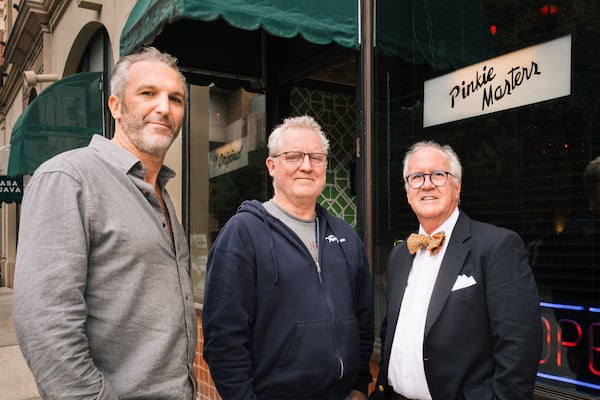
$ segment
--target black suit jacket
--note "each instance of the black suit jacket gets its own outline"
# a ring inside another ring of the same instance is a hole
[[[461,211],[449,241],[433,291],[426,319],[423,354],[425,371],[430,392],[434,400],[482,400],[507,399],[522,400],[531,399],[538,365],[541,355],[542,335],[538,293],[523,242],[516,233],[506,229],[472,220]],[[388,312],[382,327],[382,356],[378,381],[371,399],[383,399],[385,390],[389,390],[387,381],[390,352],[402,299],[413,258],[403,242],[393,249],[388,258],[387,275]],[[452,291],[459,274],[475,278],[476,284]],[[400,329],[412,329],[409,325]]]

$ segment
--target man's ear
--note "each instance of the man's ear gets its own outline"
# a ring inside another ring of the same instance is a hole
[[[456,194],[459,199],[460,199],[460,195],[462,186],[462,182],[458,181],[455,187]]]
[[[275,165],[275,161],[270,157],[268,157],[265,162],[269,172],[270,176],[273,177],[274,173]]]
[[[121,103],[119,99],[115,96],[111,95],[108,100],[108,106],[111,113],[114,119],[117,120],[121,115]]]

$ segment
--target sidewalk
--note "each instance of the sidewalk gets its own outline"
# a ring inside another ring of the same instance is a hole
[[[37,400],[41,399],[31,373],[22,355],[18,346],[12,321],[12,309],[13,289],[4,287],[0,287],[0,400]]]

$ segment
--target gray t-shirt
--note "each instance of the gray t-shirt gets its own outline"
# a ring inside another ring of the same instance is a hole
[[[318,236],[318,222],[316,218],[307,220],[296,217],[287,212],[271,199],[263,203],[266,210],[272,215],[280,220],[297,234],[310,252],[315,262],[318,263],[318,243],[316,239]]]

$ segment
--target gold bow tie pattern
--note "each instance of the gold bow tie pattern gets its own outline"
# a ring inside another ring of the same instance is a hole
[[[409,236],[407,240],[407,246],[410,254],[415,254],[420,248],[424,248],[430,251],[430,255],[434,255],[438,253],[441,249],[445,239],[445,233],[441,231],[431,236],[423,234],[416,234],[414,233]]]

